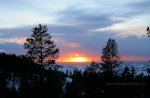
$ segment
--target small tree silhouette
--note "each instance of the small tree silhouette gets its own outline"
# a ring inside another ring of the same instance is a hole
[[[58,58],[59,54],[59,49],[55,48],[56,44],[55,46],[54,41],[51,40],[51,36],[47,33],[46,33],[48,30],[46,25],[43,25],[39,24],[38,27],[33,28],[32,32],[33,32],[30,38],[27,38],[25,43],[24,46],[25,49],[28,49],[27,54],[27,56],[31,57],[32,59],[36,61],[42,65],[43,65],[43,62],[51,62]]]
[[[130,75],[130,71],[128,67],[126,66],[123,71],[122,73],[122,77],[129,77]]]
[[[90,65],[86,67],[85,71],[90,72],[90,73],[92,72],[96,73],[95,72],[99,71],[99,67],[100,68],[98,63],[94,62],[94,59],[93,61]]]
[[[149,38],[150,36],[150,28],[148,26],[147,28],[147,34]]]
[[[120,55],[119,55],[117,43],[116,44],[115,39],[109,39],[106,46],[102,49],[102,54],[101,58],[102,62],[102,68],[104,72],[108,72],[112,73],[114,68],[117,66],[118,66],[122,63],[119,61],[121,59]]]

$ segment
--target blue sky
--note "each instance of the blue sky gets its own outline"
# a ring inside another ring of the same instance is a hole
[[[121,55],[124,60],[136,60],[148,60],[150,57],[150,50],[149,52],[150,47],[149,42],[150,42],[150,38],[148,38],[146,34],[146,30],[147,26],[150,26],[150,0],[0,0],[0,13],[1,11],[0,20],[0,52],[4,51],[7,53],[25,54],[26,51],[23,48],[23,44],[26,38],[31,35],[31,29],[36,26],[40,23],[48,25],[48,33],[50,33],[57,46],[60,50],[60,58],[63,58],[71,56],[74,53],[86,56],[87,57],[95,59],[99,57],[101,52],[101,49],[105,46],[106,42],[109,38],[115,38],[117,43],[119,47],[119,51]]]

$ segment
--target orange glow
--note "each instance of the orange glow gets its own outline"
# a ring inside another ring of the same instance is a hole
[[[121,60],[130,61],[149,61],[149,58],[147,57],[148,58],[144,57],[138,57],[134,56],[130,56],[128,57],[122,57]]]
[[[71,58],[66,58],[65,62],[89,62],[88,58],[84,57],[69,57]]]
[[[85,59],[81,57],[77,58],[76,57],[74,61],[79,62],[83,62]]]
[[[74,51],[70,51],[72,52],[68,51],[67,52],[65,51],[66,52],[63,51],[60,55],[58,59],[56,59],[56,62],[78,62],[76,63],[80,62],[78,63],[82,62],[80,63],[85,62],[92,62],[94,60],[96,62],[100,62],[101,61],[100,54],[99,56],[93,55],[91,55],[92,53],[85,51],[86,52],[82,52],[76,51],[78,52]],[[131,56],[121,56],[121,60],[126,61],[147,61],[150,59],[147,57],[141,57],[133,56],[129,55]]]
[[[68,54],[67,56],[58,58],[56,61],[57,62],[91,62],[92,61],[89,57],[84,55],[85,54],[72,53]]]
[[[63,62],[89,62],[89,59],[83,55],[80,55],[76,53],[74,53],[70,56],[72,57],[65,58],[67,59]]]
[[[76,54],[77,58],[79,55],[80,54]]]
[[[100,57],[91,57],[85,56],[87,57],[83,56],[78,55],[80,56],[76,55],[72,57],[61,57],[57,59],[56,58],[56,62],[78,62],[76,63],[81,62],[92,62],[94,60],[96,62],[100,62],[101,61]],[[146,58],[142,57],[144,58],[140,57],[135,57],[131,56],[133,57],[122,57],[121,60],[126,61],[148,61],[149,59],[150,58]]]

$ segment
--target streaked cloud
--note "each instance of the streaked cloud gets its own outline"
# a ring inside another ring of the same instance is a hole
[[[146,21],[144,21],[145,17],[142,15],[143,16],[138,16],[133,18],[129,18],[119,17],[113,18],[111,19],[121,21],[123,22],[113,24],[113,25],[103,28],[98,28],[92,31],[100,32],[103,31],[109,31],[114,32],[114,36],[117,37],[122,38],[126,38],[130,36],[135,36],[139,38],[141,38],[147,36],[146,33],[146,26],[147,28],[146,23]]]
[[[14,43],[21,44],[25,43],[25,39],[26,41],[27,37],[15,37],[13,38],[0,38],[0,43]]]
[[[8,43],[0,43],[0,49],[2,50],[6,50],[4,52],[8,53],[12,53],[10,54],[14,53],[18,55],[23,54],[27,53],[25,52],[27,51],[23,48],[23,44],[19,44],[12,42],[13,43],[8,42],[10,43],[6,42]]]
[[[115,35],[115,37],[120,38],[126,38],[130,36],[137,36],[139,38],[146,37],[147,36],[145,28],[143,27],[144,28],[133,29],[129,29],[117,31],[115,31],[119,33]]]
[[[5,52],[5,50],[0,49],[0,52]]]
[[[62,45],[64,47],[71,47],[69,48],[76,47],[80,47],[80,44],[72,42],[68,42],[65,40],[59,37],[51,39],[54,40],[58,45]]]
[[[65,47],[80,47],[80,44],[74,43],[67,43],[63,44]]]
[[[0,28],[13,28],[25,26],[38,24],[41,23],[47,24],[48,23],[52,23],[54,21],[55,17],[53,17],[43,16],[37,13],[28,11],[27,12],[23,11],[25,12],[19,11],[20,12],[14,11],[9,13],[6,15],[11,16],[11,18],[7,18],[4,14],[4,16],[1,16],[0,21],[1,21],[0,26]]]

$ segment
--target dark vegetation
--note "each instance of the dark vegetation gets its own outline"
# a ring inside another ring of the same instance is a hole
[[[0,53],[0,98],[150,98],[150,75],[146,76],[142,74],[138,75],[139,76],[135,75],[135,68],[130,69],[126,66],[121,73],[114,69],[121,64],[120,60],[121,56],[120,56],[117,48],[117,44],[114,39],[109,39],[106,45],[102,50],[102,57],[101,55],[102,63],[100,64],[93,61],[83,72],[77,69],[72,72],[67,70],[66,73],[59,71],[59,66],[50,63],[54,63],[55,56],[58,56],[59,51],[54,47],[53,49],[58,51],[56,52],[52,51],[53,55],[49,54],[51,58],[44,60],[47,57],[43,55],[43,49],[47,50],[47,45],[43,46],[43,44],[39,47],[33,44],[32,45],[37,48],[36,52],[40,51],[39,55],[34,54],[31,48],[32,47],[25,47],[29,50],[26,56],[17,56],[14,54],[10,54]],[[30,46],[30,42],[28,41],[32,39],[27,39],[27,43],[29,44],[25,44]],[[66,81],[67,77],[73,80],[71,81]],[[45,42],[41,40],[41,35],[39,35],[40,42]],[[45,26],[39,25],[40,28],[45,28]],[[147,69],[148,73],[150,73],[150,69]],[[48,34],[45,32],[46,36]]]
[[[0,98],[19,98],[17,97],[24,98],[47,98],[47,96],[50,96],[56,98],[60,97],[60,94],[62,94],[62,87],[64,82],[65,76],[62,72],[57,71],[57,69],[53,70],[51,66],[48,70],[47,68],[47,70],[43,67],[42,66],[35,63],[28,58],[24,56],[17,56],[13,54],[14,55],[6,55],[5,53],[1,53],[0,56]],[[18,89],[15,88],[17,84],[19,85]],[[10,83],[11,81],[11,85]]]

